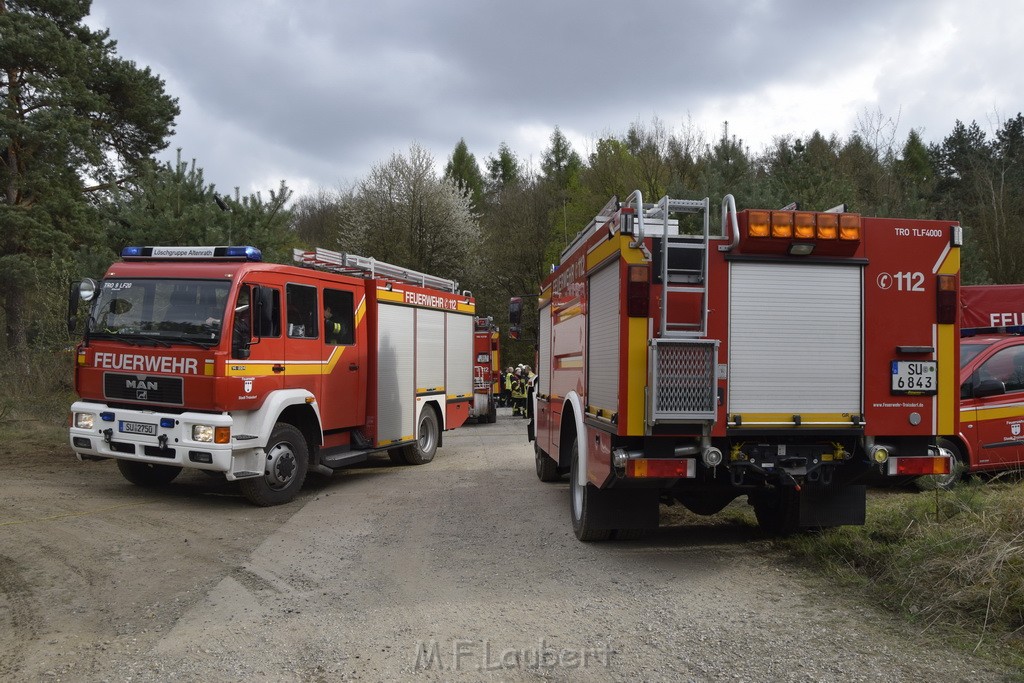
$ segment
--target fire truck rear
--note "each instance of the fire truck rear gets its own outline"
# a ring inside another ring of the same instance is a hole
[[[477,422],[494,423],[497,418],[497,398],[500,394],[499,380],[500,376],[500,345],[499,328],[494,324],[492,316],[475,318],[474,347],[474,398],[470,414]]]
[[[387,451],[394,462],[421,464],[432,460],[444,432],[465,423],[473,396],[473,300],[455,282],[357,256],[322,250],[294,253],[302,267],[263,263],[259,251],[251,247],[128,247],[99,284],[85,280],[80,289],[90,309],[75,369],[75,387],[81,399],[73,404],[70,442],[79,459],[114,459],[125,478],[144,487],[170,483],[185,467],[225,475],[253,504],[272,505],[293,500],[310,470],[324,474],[366,459],[370,453]]]
[[[665,198],[646,206],[639,191],[623,202],[613,199],[563,252],[560,265],[542,285],[539,300],[538,360],[529,436],[535,443],[536,471],[541,481],[554,481],[569,472],[571,522],[578,539],[588,541],[619,537],[659,524],[659,503],[678,502],[699,515],[716,514],[737,497],[746,495],[762,528],[784,534],[799,528],[863,524],[866,504],[865,480],[872,475],[901,476],[949,472],[950,454],[937,446],[936,435],[956,432],[958,396],[958,344],[957,299],[961,229],[951,222],[868,218],[844,211],[737,210],[731,194],[721,201],[721,234],[711,234],[710,201]]]

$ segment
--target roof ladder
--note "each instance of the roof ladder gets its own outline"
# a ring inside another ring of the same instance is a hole
[[[663,288],[662,304],[660,313],[659,330],[661,337],[705,337],[707,332],[708,306],[708,255],[710,223],[709,218],[709,199],[697,200],[672,199],[665,196],[644,213],[644,219],[652,221],[661,218],[663,226],[661,245],[661,277]],[[673,293],[700,296],[700,321],[670,321],[668,315],[668,301]],[[673,213],[703,214],[702,235],[669,235],[669,215]]]
[[[392,281],[457,293],[459,288],[457,281],[427,274],[367,257],[344,253],[321,248],[317,248],[311,251],[293,249],[293,260],[305,266],[345,275],[368,278],[379,278]]]

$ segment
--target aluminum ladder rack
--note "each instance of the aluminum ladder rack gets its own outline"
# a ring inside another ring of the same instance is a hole
[[[293,252],[293,260],[304,266],[341,274],[374,279],[378,278],[456,293],[458,293],[458,285],[457,281],[423,273],[366,257],[319,248],[309,251],[295,248]]]

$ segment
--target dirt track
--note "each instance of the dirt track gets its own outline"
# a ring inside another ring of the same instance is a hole
[[[959,654],[927,647],[896,624],[772,553],[752,525],[691,523],[665,527],[641,541],[594,545],[577,543],[567,522],[567,485],[537,482],[522,421],[503,414],[495,425],[471,425],[448,435],[433,464],[396,468],[384,457],[363,468],[311,480],[297,502],[275,508],[251,508],[228,483],[188,472],[160,493],[143,490],[124,482],[112,463],[78,463],[67,451],[26,462],[13,452],[0,453],[0,680],[28,681],[401,680],[462,680],[1007,681],[1014,677]]]

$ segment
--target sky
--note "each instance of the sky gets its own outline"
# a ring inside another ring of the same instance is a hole
[[[269,191],[285,181],[296,195],[349,187],[395,154],[406,154],[413,143],[430,151],[440,170],[461,138],[482,165],[504,142],[524,162],[537,168],[556,125],[585,159],[602,136],[624,134],[632,123],[650,124],[656,116],[670,132],[690,131],[717,140],[724,127],[757,154],[779,136],[805,137],[816,131],[845,138],[858,130],[903,141],[913,128],[929,142],[941,142],[957,121],[976,121],[989,135],[1024,108],[1024,7],[1019,0],[692,0],[504,0],[93,0],[87,25],[109,29],[119,55],[157,73],[182,110],[162,160],[193,159],[220,193]]]

